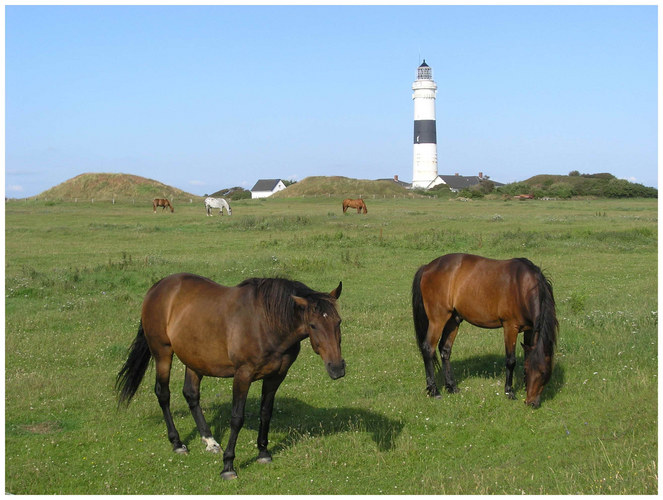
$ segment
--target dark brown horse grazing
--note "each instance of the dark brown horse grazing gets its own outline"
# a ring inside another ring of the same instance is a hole
[[[309,337],[314,351],[322,357],[330,377],[335,380],[345,375],[345,363],[341,354],[340,318],[336,308],[336,300],[341,295],[342,283],[329,294],[315,291],[299,282],[282,279],[248,279],[234,287],[226,287],[199,276],[184,273],[169,276],[156,283],[148,292],[143,302],[140,327],[131,347],[128,359],[120,371],[116,381],[120,402],[128,403],[136,392],[151,358],[155,359],[156,373],[155,392],[164,415],[169,439],[175,452],[187,453],[188,449],[181,441],[171,416],[169,382],[172,358],[174,353],[186,366],[183,392],[207,450],[218,453],[221,448],[213,437],[199,405],[201,379],[205,376],[233,378],[233,397],[228,444],[223,455],[224,467],[221,474],[224,479],[237,478],[233,465],[237,435],[243,425],[245,404],[250,385],[255,380],[263,379],[258,440],[258,463],[271,462],[271,456],[267,449],[269,427],[276,392],[299,353],[301,340]]]
[[[427,389],[430,396],[441,397],[435,382],[435,366],[440,366],[435,353],[439,344],[447,392],[458,392],[450,363],[451,350],[460,324],[463,320],[482,328],[503,328],[506,354],[506,375],[505,392],[511,399],[515,399],[512,383],[514,367],[516,363],[515,350],[518,332],[524,332],[526,403],[536,407],[540,406],[540,395],[552,372],[553,353],[558,329],[552,286],[538,267],[527,259],[495,260],[467,254],[449,254],[438,258],[419,269],[415,275],[412,288],[412,305],[416,336],[425,366]]]
[[[347,213],[346,212],[348,208],[356,208],[358,213],[364,212],[362,213],[367,214],[367,208],[365,202],[361,199],[347,199],[343,200],[343,213]]]
[[[155,214],[156,212],[156,208],[158,207],[162,207],[162,212],[167,207],[171,208],[170,209],[171,213],[174,212],[174,208],[168,199],[163,199],[155,198],[153,201],[153,210]]]

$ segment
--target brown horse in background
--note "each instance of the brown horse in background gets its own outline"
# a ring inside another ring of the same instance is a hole
[[[233,465],[238,434],[244,423],[245,404],[251,382],[263,379],[258,440],[258,463],[271,462],[271,456],[267,449],[269,427],[276,392],[299,353],[301,340],[309,337],[314,351],[321,356],[331,379],[343,378],[346,364],[341,355],[340,319],[335,303],[341,293],[342,283],[329,294],[315,291],[299,282],[282,279],[248,279],[234,287],[225,287],[203,277],[184,273],[169,276],[156,283],[148,292],[143,302],[140,326],[127,360],[117,376],[116,386],[120,401],[128,404],[137,390],[152,357],[155,361],[156,371],[155,392],[166,422],[168,437],[176,453],[187,453],[188,449],[181,441],[171,416],[169,382],[172,358],[174,353],[186,367],[183,392],[207,450],[215,453],[222,450],[213,436],[200,408],[200,384],[203,376],[233,378],[232,403],[229,440],[223,458],[222,479],[237,478]]]
[[[343,213],[347,213],[346,212],[348,208],[356,208],[358,213],[364,212],[362,213],[367,214],[367,208],[365,202],[360,198],[358,199],[347,199],[343,200]]]
[[[162,207],[162,212],[167,207],[169,207],[172,214],[173,211],[174,213],[174,208],[168,199],[163,199],[155,198],[153,201],[153,212],[156,213],[156,208],[158,207]]]
[[[458,392],[450,363],[451,350],[460,324],[463,320],[482,328],[503,328],[506,354],[506,375],[505,392],[511,399],[515,399],[512,382],[516,362],[515,349],[518,332],[524,332],[524,352],[526,403],[538,408],[542,389],[551,377],[554,346],[558,328],[552,286],[538,267],[527,259],[495,260],[468,254],[447,254],[420,268],[415,275],[412,288],[412,302],[415,331],[425,367],[428,394],[436,398],[441,397],[435,382],[435,366],[440,366],[436,354],[436,346],[440,350],[447,392]]]

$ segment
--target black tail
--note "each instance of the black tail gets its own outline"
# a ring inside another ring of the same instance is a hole
[[[127,406],[136,392],[144,376],[150,361],[151,355],[144,333],[143,327],[141,322],[136,337],[131,345],[129,355],[127,360],[117,376],[115,387],[119,394],[119,404],[125,403]]]
[[[429,320],[424,307],[420,284],[422,275],[426,266],[421,266],[415,274],[412,286],[412,307],[415,333],[419,349],[425,360],[427,356],[432,358],[435,367],[440,368],[440,363],[434,345],[432,350],[427,341],[426,343],[429,324]]]

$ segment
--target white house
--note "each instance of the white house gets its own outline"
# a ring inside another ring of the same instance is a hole
[[[265,198],[270,196],[275,193],[287,188],[281,179],[259,179],[251,190],[252,199],[261,198]]]

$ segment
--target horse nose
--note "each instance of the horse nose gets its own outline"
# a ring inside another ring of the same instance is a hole
[[[328,362],[326,367],[329,375],[333,380],[343,377],[345,373],[346,362],[342,359],[340,363],[335,363]]]
[[[530,401],[526,400],[525,403],[535,409],[539,408],[540,406],[540,397],[537,397]]]

